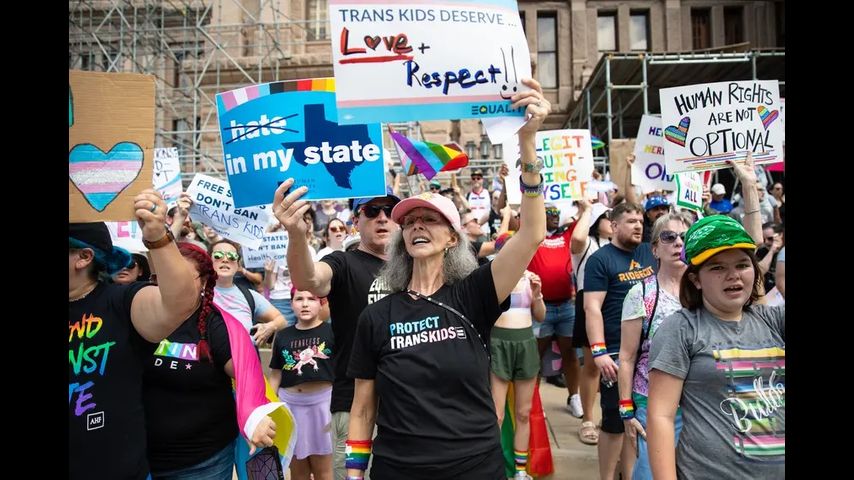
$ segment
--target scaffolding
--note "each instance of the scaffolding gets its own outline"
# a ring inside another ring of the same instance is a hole
[[[324,12],[315,20],[294,20],[285,10],[292,2],[274,0],[81,0],[69,2],[69,68],[88,71],[145,73],[156,77],[156,108],[155,147],[178,147],[185,187],[196,172],[223,178],[222,152],[216,115],[215,97],[217,93],[248,85],[312,76],[332,76],[332,67],[328,52],[328,22]]]
[[[779,80],[780,96],[785,98],[785,50],[770,49],[738,52],[646,53],[615,53],[603,55],[577,100],[570,108],[570,112],[565,128],[586,128],[604,141],[608,147],[615,138],[635,138],[643,114],[660,114],[659,89],[693,84],[748,80]],[[608,148],[599,150],[601,156],[594,157],[595,167],[608,167]]]

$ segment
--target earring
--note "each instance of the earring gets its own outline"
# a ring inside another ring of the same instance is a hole
[[[445,247],[444,251],[445,255],[447,255],[449,250],[449,247]]]

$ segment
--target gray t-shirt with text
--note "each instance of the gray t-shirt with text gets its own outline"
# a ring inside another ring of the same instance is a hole
[[[650,370],[657,369],[684,380],[680,404],[684,422],[676,452],[677,476],[681,479],[730,479],[775,480],[784,478],[785,442],[785,307],[756,306],[746,307],[740,322],[720,320],[701,307],[695,311],[683,309],[666,318],[653,338],[650,355]]]

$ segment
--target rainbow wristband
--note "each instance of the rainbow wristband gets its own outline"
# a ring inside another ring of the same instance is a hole
[[[596,343],[590,345],[592,356],[596,357],[608,354],[606,344],[604,343]]]
[[[372,446],[372,440],[348,440],[345,443],[345,468],[348,469],[367,470]],[[357,479],[362,477],[353,477]]]
[[[620,415],[623,420],[629,420],[635,417],[635,411],[633,402],[630,398],[629,400],[619,400],[619,411]]]

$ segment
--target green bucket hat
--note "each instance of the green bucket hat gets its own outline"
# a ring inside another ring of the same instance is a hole
[[[755,251],[756,246],[753,240],[740,223],[733,218],[723,215],[708,216],[693,224],[686,233],[682,254],[682,260],[687,264],[700,265],[719,252],[731,249],[744,249]]]

